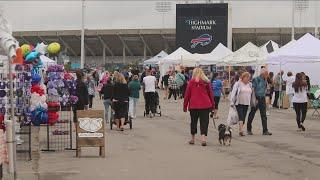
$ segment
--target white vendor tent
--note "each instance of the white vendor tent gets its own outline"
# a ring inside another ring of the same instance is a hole
[[[179,48],[164,58],[163,59],[163,63],[166,64],[180,64],[181,62],[182,56],[192,55],[191,54],[191,53],[181,47],[179,47]]]
[[[203,54],[193,53],[195,54],[191,54],[182,56],[182,58],[181,65],[185,67],[196,67],[198,65],[198,61],[202,58],[204,58],[204,57],[209,55],[207,54]]]
[[[165,57],[169,55],[164,51],[162,51],[155,56],[149,59],[144,61],[143,64],[146,65],[155,65]]]
[[[198,65],[214,65],[218,63],[218,61],[227,56],[232,54],[233,52],[222,44],[220,42],[215,49],[210,53],[204,56],[202,56],[198,62]]]
[[[268,67],[268,71],[276,73],[280,71],[280,69],[285,72],[284,79],[285,79],[287,72],[291,71],[291,72],[295,74],[300,72],[304,72],[308,75],[310,79],[310,83],[313,85],[319,85],[320,81],[319,76],[320,78],[320,41],[316,38],[309,34],[307,34],[296,41],[292,41],[287,44],[274,53],[269,54],[267,58]]]
[[[294,39],[292,40],[280,48],[280,49],[284,49],[289,48],[294,45],[294,43],[297,41]]]
[[[279,63],[283,64],[290,63],[309,63],[320,62],[320,40],[319,40],[310,34],[308,33],[301,37],[300,39],[284,48],[282,48],[275,52],[268,55],[267,59],[267,63],[270,64],[275,64]]]
[[[260,47],[264,52],[268,53],[268,54],[278,50],[279,49],[279,45],[275,42],[271,40],[269,41]]]
[[[248,43],[230,55],[220,60],[218,64],[217,62],[217,66],[253,66],[263,64],[265,63],[265,61],[267,53],[262,50],[251,42],[248,42]]]
[[[172,69],[174,65],[182,64],[181,63],[182,56],[190,55],[191,53],[187,51],[181,47],[179,47],[179,48],[164,58],[162,60],[159,64],[160,75],[162,76],[165,75],[166,71],[167,71],[171,68]]]

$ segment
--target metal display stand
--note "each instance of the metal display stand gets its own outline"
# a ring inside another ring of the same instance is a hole
[[[72,128],[71,111],[59,111],[59,120],[53,125],[46,124],[46,146],[42,151],[52,152],[56,151],[71,150],[76,150],[72,148],[72,137],[73,139],[72,132]]]

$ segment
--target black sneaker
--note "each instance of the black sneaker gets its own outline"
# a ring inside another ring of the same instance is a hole
[[[252,131],[247,131],[247,135],[253,135]]]
[[[265,135],[271,136],[273,134],[271,132],[267,131],[262,134]]]
[[[304,128],[303,124],[300,124],[300,126],[303,132],[304,130],[305,132],[305,126]]]

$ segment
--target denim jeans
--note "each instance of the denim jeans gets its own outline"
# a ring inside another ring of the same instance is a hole
[[[109,108],[110,110],[109,106],[110,108],[112,101],[111,103],[111,99],[105,99],[103,103],[104,103],[105,111],[105,118],[106,122],[109,122],[109,115],[108,117],[109,113]]]
[[[137,98],[129,97],[129,116],[133,118],[136,118],[136,109],[137,103],[139,99]]]
[[[264,132],[268,132],[267,124],[266,107],[266,102],[265,97],[256,97],[258,103],[256,107],[251,107],[251,110],[248,117],[247,130],[249,132],[253,131],[252,130],[252,122],[254,118],[255,114],[257,110],[258,109],[259,109],[262,123],[263,131]]]

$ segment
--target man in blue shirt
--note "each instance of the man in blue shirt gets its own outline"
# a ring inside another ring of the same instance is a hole
[[[253,79],[252,86],[256,97],[257,103],[257,105],[251,107],[251,110],[248,117],[247,130],[248,135],[253,135],[252,130],[252,122],[256,113],[257,109],[259,109],[262,123],[263,129],[263,135],[272,135],[272,133],[268,131],[267,125],[266,106],[265,93],[266,95],[267,82],[266,80],[268,76],[268,71],[264,68],[262,68],[259,76]]]
[[[218,73],[214,73],[212,77],[212,86],[214,94],[215,108],[215,110],[213,116],[214,119],[218,119],[218,114],[217,116],[218,111],[218,107],[221,95],[222,95],[222,90],[223,84],[221,80],[219,78]]]

